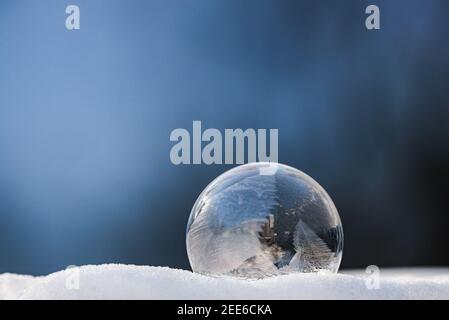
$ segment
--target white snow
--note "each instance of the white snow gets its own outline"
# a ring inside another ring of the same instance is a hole
[[[369,275],[362,270],[348,271],[337,274],[296,274],[273,277],[260,280],[243,280],[228,278],[214,278],[195,274],[189,271],[158,267],[110,264],[97,266],[91,265],[61,271],[42,277],[36,277],[7,274],[0,275],[0,299],[251,299],[402,299],[449,299],[449,268],[403,269],[381,269],[379,289],[368,289]]]

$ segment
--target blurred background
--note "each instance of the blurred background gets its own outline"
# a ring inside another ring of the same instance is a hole
[[[193,120],[201,120],[204,128],[279,128],[279,161],[308,173],[328,191],[340,212],[346,238],[342,268],[405,266],[449,265],[449,95],[449,2],[445,0],[364,1],[210,0],[166,0],[150,1],[100,0],[46,1],[0,0],[0,271],[44,275],[72,265],[115,263],[145,264],[190,269],[185,248],[185,228],[191,208],[200,192],[213,179],[232,165],[173,165],[170,161],[170,132],[177,127],[191,130]],[[72,3],[81,7],[81,30],[69,31],[65,28],[65,8]],[[381,9],[381,31],[367,31],[365,8],[374,3]]]

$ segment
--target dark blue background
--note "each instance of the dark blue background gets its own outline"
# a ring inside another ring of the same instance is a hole
[[[47,1],[0,0],[0,272],[44,274],[73,265],[114,262],[189,267],[185,249],[185,228],[192,204],[208,182],[232,166],[175,166],[169,161],[170,133],[174,128],[191,128],[193,120],[201,120],[206,128],[279,128],[279,160],[307,172],[326,188],[339,210],[345,231],[344,267],[424,265],[449,265],[447,246],[449,239],[449,107],[448,103],[449,55],[449,2],[445,0],[369,1],[190,0],[130,1],[105,0]],[[367,31],[364,25],[366,5],[377,4],[381,9],[381,31]],[[81,31],[65,30],[65,7],[76,3],[81,8]]]

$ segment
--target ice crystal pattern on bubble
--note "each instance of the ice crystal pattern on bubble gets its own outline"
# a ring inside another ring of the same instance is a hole
[[[237,167],[224,173],[207,186],[197,200],[192,210],[187,227],[187,249],[190,263],[194,272],[216,276],[224,275],[248,278],[258,278],[295,272],[317,272],[322,271],[337,272],[340,264],[343,246],[343,232],[337,209],[326,191],[314,180],[302,172],[286,165],[265,163],[252,163]]]

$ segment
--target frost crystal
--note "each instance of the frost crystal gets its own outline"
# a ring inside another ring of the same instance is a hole
[[[194,272],[215,276],[226,275],[247,278],[258,278],[295,272],[315,272],[324,271],[337,272],[340,264],[343,246],[343,231],[338,213],[330,197],[318,183],[302,172],[286,165],[265,163],[253,163],[237,167],[223,174],[216,179],[201,193],[192,210],[187,227],[187,247],[189,259]]]

